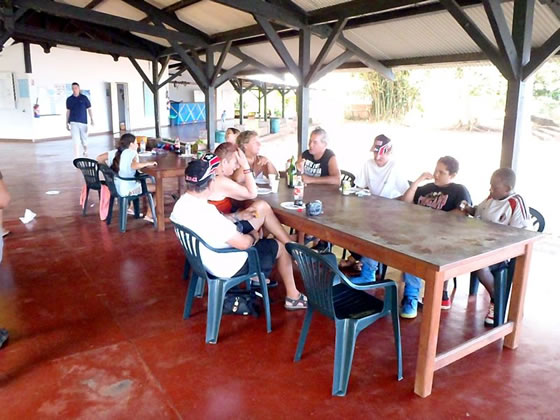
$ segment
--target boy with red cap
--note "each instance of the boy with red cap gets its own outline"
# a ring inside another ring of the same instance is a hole
[[[382,134],[376,137],[370,151],[373,152],[373,158],[366,161],[362,169],[357,175],[355,181],[355,185],[360,188],[368,188],[371,194],[387,198],[394,199],[400,197],[407,191],[409,184],[396,162],[392,159],[393,153],[393,144],[390,138]],[[341,261],[341,266],[346,267],[353,265],[358,267],[361,265],[361,276],[352,278],[353,282],[357,284],[375,281],[375,275],[378,266],[378,262],[370,258],[351,252],[351,256],[345,261]]]

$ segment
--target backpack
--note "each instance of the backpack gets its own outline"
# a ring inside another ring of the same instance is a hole
[[[257,296],[255,292],[242,289],[232,289],[226,293],[224,300],[223,314],[230,314],[246,316],[251,315],[255,317],[259,317],[259,305],[257,300]]]

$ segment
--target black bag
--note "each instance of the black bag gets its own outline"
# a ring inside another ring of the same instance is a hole
[[[223,310],[223,314],[230,314],[247,316],[251,315],[255,317],[259,317],[259,306],[256,295],[254,291],[240,290],[230,290],[225,296]]]

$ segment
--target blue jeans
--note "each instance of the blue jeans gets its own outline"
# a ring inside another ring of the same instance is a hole
[[[403,273],[404,280],[405,284],[404,292],[404,296],[412,298],[418,299],[421,286],[421,279],[408,273]]]

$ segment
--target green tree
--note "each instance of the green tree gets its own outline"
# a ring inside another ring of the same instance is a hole
[[[371,99],[370,115],[374,120],[379,121],[383,120],[394,121],[401,120],[412,108],[418,96],[418,89],[410,84],[409,77],[409,71],[404,70],[395,72],[395,80],[391,81],[374,72],[361,73],[361,77],[365,82],[365,88],[367,96]]]

